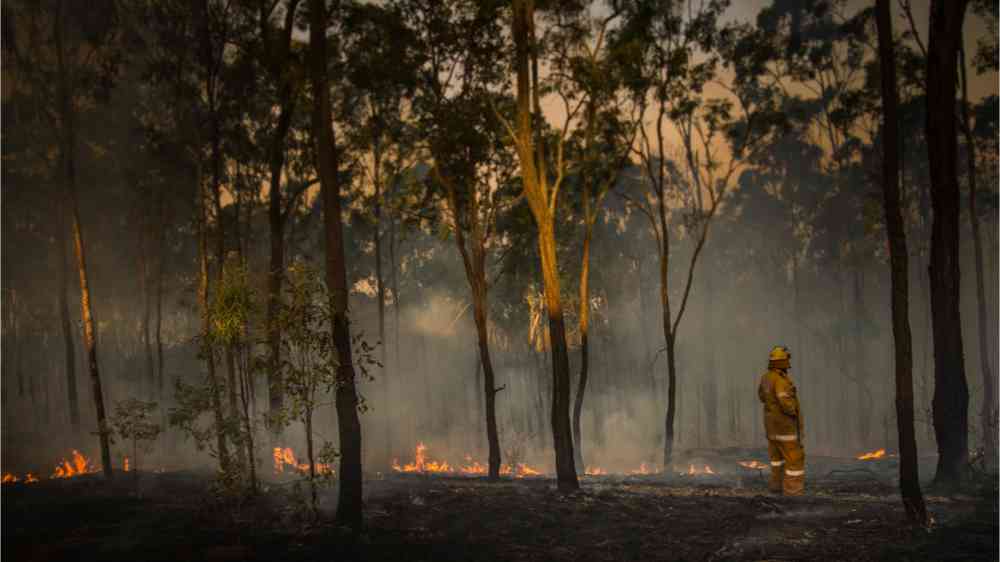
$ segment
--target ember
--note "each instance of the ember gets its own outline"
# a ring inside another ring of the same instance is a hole
[[[98,472],[101,468],[94,465],[81,453],[74,449],[72,452],[72,462],[64,459],[56,468],[52,478],[69,478],[85,474]]]
[[[697,469],[694,464],[690,464],[688,470],[686,474],[690,475],[694,475],[709,474],[714,475],[716,474],[709,465],[702,465],[704,466],[703,470]]]
[[[123,460],[123,471],[125,472],[129,472],[130,470],[130,466],[129,459],[126,455]]]
[[[754,460],[752,461],[738,461],[739,465],[749,469],[755,469],[760,470],[768,468],[768,464]]]
[[[634,475],[648,475],[655,474],[659,471],[655,464],[648,464],[643,462],[637,470],[632,470],[627,474]]]
[[[886,449],[878,449],[878,450],[861,455],[856,458],[859,460],[873,460],[883,458],[886,454]]]

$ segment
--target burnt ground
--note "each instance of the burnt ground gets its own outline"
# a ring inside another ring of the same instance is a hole
[[[550,479],[521,479],[490,483],[477,478],[400,475],[366,482],[366,530],[354,536],[331,522],[335,490],[324,491],[320,519],[311,520],[292,482],[272,482],[256,501],[239,503],[213,493],[211,474],[182,471],[142,475],[138,494],[130,474],[121,474],[109,485],[99,475],[2,486],[2,559],[29,561],[70,560],[228,561],[251,560],[514,560],[596,560],[996,560],[998,556],[997,477],[982,478],[961,493],[944,496],[928,491],[927,500],[935,521],[929,530],[907,527],[895,487],[884,477],[892,471],[854,468],[828,470],[807,482],[807,496],[794,498],[767,495],[763,478],[745,468],[723,476],[583,477],[581,491],[563,495]]]

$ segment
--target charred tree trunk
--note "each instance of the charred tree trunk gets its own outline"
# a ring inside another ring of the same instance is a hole
[[[495,387],[495,377],[488,343],[487,320],[487,293],[485,275],[483,270],[483,275],[473,288],[474,312],[483,376],[483,395],[485,406],[485,418],[488,446],[488,479],[492,481],[498,480],[501,462],[501,455],[496,418],[496,395],[501,389]]]
[[[99,372],[95,324],[93,316],[84,243],[76,189],[75,134],[75,110],[69,83],[69,73],[65,65],[65,54],[62,43],[63,23],[62,4],[58,3],[54,20],[56,49],[58,64],[58,85],[60,128],[59,158],[63,168],[66,193],[69,207],[81,294],[81,317],[83,325],[83,336],[97,417],[98,433],[101,449],[102,466],[104,475],[109,480],[113,478],[110,450],[109,430],[106,419],[102,386]]]
[[[146,374],[146,380],[152,390],[156,386],[150,327],[151,307],[149,285],[149,263],[147,236],[149,231],[148,224],[148,210],[149,206],[144,194],[140,203],[137,238],[138,262],[139,294],[142,301],[142,314],[140,322],[140,326],[143,348],[143,356]]]
[[[69,286],[68,277],[68,258],[66,249],[67,243],[66,234],[67,228],[64,204],[59,206],[59,216],[58,235],[55,239],[59,249],[57,254],[59,261],[59,310],[63,340],[68,407],[69,415],[72,428],[77,432],[80,428],[80,415],[77,391],[74,344],[72,334],[72,325],[69,312],[68,297]]]
[[[977,205],[976,150],[968,109],[967,79],[965,65],[965,53],[961,38],[959,43],[962,104],[962,128],[966,143],[967,167],[969,186],[969,210],[974,249],[975,266],[980,366],[983,383],[983,399],[980,415],[980,426],[982,435],[985,459],[991,464],[997,461],[998,452],[997,414],[998,410],[996,381],[990,365],[987,304],[985,290],[982,240]]]
[[[159,397],[162,402],[164,385],[163,342],[162,338],[163,284],[165,270],[164,266],[166,211],[164,190],[161,186],[158,195],[157,254],[156,262],[157,266],[156,274],[155,303],[156,324],[155,326],[157,389]]]
[[[876,9],[882,82],[881,86],[883,109],[883,165],[882,176],[885,216],[889,240],[892,290],[891,301],[895,355],[896,410],[900,457],[900,489],[905,510],[910,521],[920,525],[928,523],[926,509],[920,488],[916,440],[915,436],[912,373],[912,347],[909,318],[908,253],[899,192],[899,147],[898,116],[894,50],[890,11],[890,0],[877,0]]]
[[[347,315],[348,293],[341,213],[340,186],[338,176],[339,158],[333,130],[327,69],[326,10],[324,0],[310,0],[310,30],[309,53],[314,105],[312,121],[314,147],[321,185],[325,228],[326,252],[326,281],[331,294],[333,340],[337,353],[338,365],[335,398],[341,454],[337,520],[357,530],[362,526],[362,438],[351,346]]]
[[[279,138],[279,134],[282,130],[287,131],[291,123],[291,112],[283,108],[279,119],[278,130],[272,143],[270,159],[270,186],[268,214],[270,234],[270,258],[268,284],[267,322],[268,330],[269,364],[267,375],[270,414],[274,415],[282,409],[284,402],[284,388],[280,371],[280,348],[281,334],[277,319],[284,272],[284,221],[281,202],[281,174],[284,167],[285,152],[283,143],[284,135]]]
[[[930,30],[928,47],[926,133],[931,178],[933,218],[930,272],[935,364],[935,385],[933,403],[933,419],[939,454],[935,483],[944,486],[955,486],[962,480],[968,464],[968,389],[964,366],[960,304],[960,269],[959,236],[960,200],[957,169],[956,93],[958,48],[967,0],[946,1],[932,0],[930,12]]]

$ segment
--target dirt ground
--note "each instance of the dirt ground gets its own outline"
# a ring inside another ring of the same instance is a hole
[[[889,471],[833,468],[807,482],[807,496],[794,498],[767,495],[762,476],[749,469],[716,476],[584,476],[579,493],[559,494],[550,478],[529,478],[491,483],[479,478],[397,475],[366,482],[366,530],[357,536],[333,525],[335,489],[322,492],[320,519],[313,521],[291,481],[271,482],[256,501],[239,504],[213,494],[209,473],[187,472],[143,473],[137,489],[131,474],[121,474],[111,485],[98,475],[2,486],[2,559],[15,561],[94,560],[123,561],[360,560],[595,561],[646,560],[998,560],[997,478],[984,478],[959,495],[926,495],[935,524],[928,530],[907,527],[896,489],[882,477]]]

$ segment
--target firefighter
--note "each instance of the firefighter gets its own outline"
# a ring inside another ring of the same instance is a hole
[[[771,470],[769,488],[771,492],[787,495],[802,495],[804,487],[804,477],[803,420],[795,387],[789,375],[791,354],[785,346],[773,347],[769,355],[768,371],[761,376],[758,391],[759,398],[764,406],[764,422],[767,435]]]

